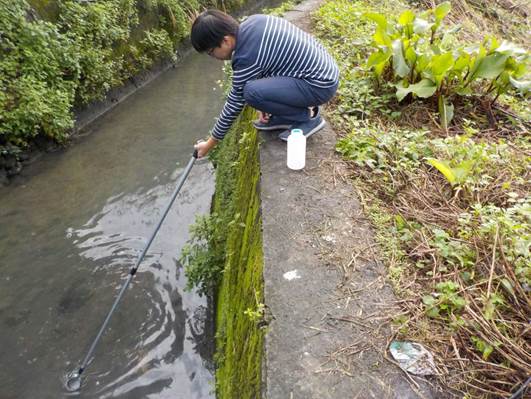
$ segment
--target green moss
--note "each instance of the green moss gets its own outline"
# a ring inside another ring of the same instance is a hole
[[[261,372],[263,333],[259,326],[263,315],[263,283],[262,276],[263,262],[259,180],[260,176],[258,135],[251,123],[253,112],[251,108],[246,108],[223,141],[210,155],[216,166],[216,188],[210,216],[199,217],[191,228],[191,239],[183,249],[181,259],[184,265],[189,287],[197,287],[199,293],[216,292],[216,362],[217,366],[216,381],[217,398],[259,398],[261,389]]]
[[[200,217],[191,228],[191,240],[183,250],[182,257],[189,286],[197,286],[200,293],[216,291],[216,361],[217,365],[216,382],[217,398],[259,398],[261,387],[261,363],[263,343],[263,332],[258,325],[263,314],[263,282],[262,277],[263,261],[259,185],[260,172],[259,167],[258,134],[251,124],[253,110],[246,108],[212,156],[216,167],[216,186],[211,215],[207,217]]]
[[[254,321],[243,313],[248,309],[256,309],[257,302],[263,302],[263,285],[262,274],[263,262],[259,186],[259,167],[258,138],[257,133],[250,123],[252,116],[252,109],[246,109],[233,129],[224,141],[216,157],[217,169],[216,192],[213,205],[213,212],[220,216],[221,226],[226,226],[225,263],[223,275],[217,296],[216,340],[218,367],[216,377],[218,398],[260,398],[261,374],[261,362],[263,343],[263,333]]]

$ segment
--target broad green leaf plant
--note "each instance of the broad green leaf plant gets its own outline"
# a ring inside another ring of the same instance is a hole
[[[398,18],[376,13],[365,13],[365,17],[377,24],[371,45],[376,49],[367,59],[366,67],[372,70],[377,78],[389,80],[396,88],[397,99],[401,101],[409,96],[423,98],[437,97],[441,126],[446,132],[452,120],[454,108],[452,101],[453,97],[476,95],[493,97],[490,101],[494,103],[500,95],[512,90],[527,95],[531,90],[531,82],[529,76],[530,55],[526,50],[506,41],[500,43],[496,38],[488,36],[480,44],[457,46],[453,34],[460,28],[442,29],[444,19],[451,10],[450,2],[443,2],[435,8],[416,15],[413,11],[407,10],[401,13]]]

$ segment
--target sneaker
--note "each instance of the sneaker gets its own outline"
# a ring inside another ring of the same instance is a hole
[[[295,124],[292,126],[292,130],[297,128],[302,130],[305,137],[307,138],[314,134],[321,129],[326,125],[326,121],[318,114],[317,115],[305,122],[299,124]],[[291,129],[288,129],[279,134],[279,138],[284,141],[286,141],[291,133]]]
[[[252,121],[254,127],[259,130],[268,131],[274,130],[289,129],[293,123],[293,122],[277,116],[271,116],[268,121],[264,123],[259,120]]]

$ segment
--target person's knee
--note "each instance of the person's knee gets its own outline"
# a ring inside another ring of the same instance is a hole
[[[255,81],[250,81],[245,84],[243,91],[243,94],[245,101],[249,104],[254,107],[259,104],[261,103],[261,98],[258,85]]]

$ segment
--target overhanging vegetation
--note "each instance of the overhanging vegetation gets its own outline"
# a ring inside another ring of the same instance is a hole
[[[107,1],[1,0],[0,5],[0,87],[0,169],[5,167],[8,174],[15,174],[19,168],[20,153],[41,136],[58,143],[64,143],[68,138],[74,123],[73,109],[104,98],[111,88],[119,87],[141,71],[151,67],[156,61],[175,58],[175,49],[188,34],[193,14],[204,7],[216,7],[216,2],[208,0],[111,0]],[[239,0],[223,1],[222,6],[230,8],[239,6],[244,2]]]

